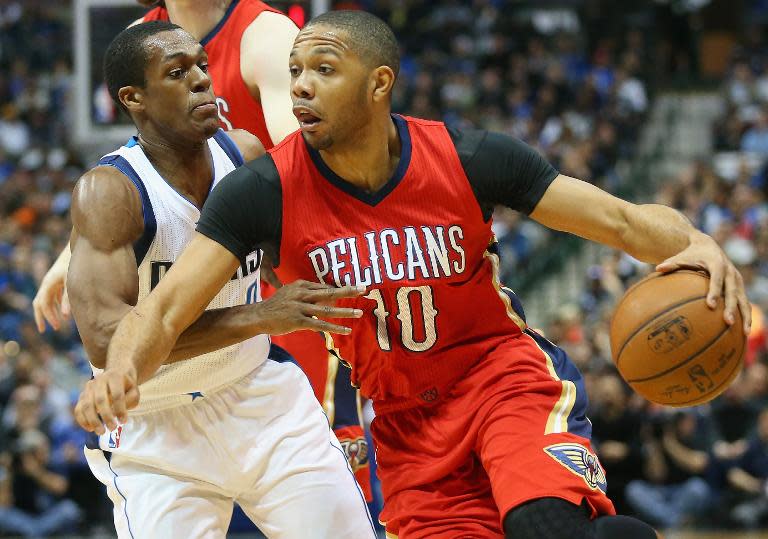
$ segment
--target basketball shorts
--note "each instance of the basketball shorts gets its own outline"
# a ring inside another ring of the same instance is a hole
[[[581,375],[562,350],[530,330],[522,335],[496,348],[474,366],[451,390],[444,400],[432,407],[420,407],[375,417],[372,425],[379,475],[383,488],[384,508],[380,517],[386,526],[388,536],[402,539],[503,538],[502,519],[514,507],[537,498],[556,497],[578,504],[586,502],[593,516],[616,514],[606,494],[607,484],[604,470],[590,445],[591,425],[586,416],[587,400]]]
[[[348,465],[342,449],[313,393],[307,378],[296,364],[269,359],[245,378],[211,394],[190,394],[190,403],[172,408],[130,416],[127,423],[99,437],[97,448],[84,450],[91,470],[106,487],[114,506],[114,521],[119,538],[225,538],[235,501],[269,538],[374,538],[375,534],[365,501]]]
[[[288,351],[299,363],[309,379],[317,399],[321,404],[336,435],[367,501],[372,501],[371,483],[367,441],[364,434],[359,392],[351,383],[351,372],[349,368],[340,363],[337,357],[328,352],[325,340],[321,333],[312,331],[299,331],[284,335],[273,336],[272,341]],[[275,290],[269,283],[261,281],[262,295],[266,298],[274,294]]]

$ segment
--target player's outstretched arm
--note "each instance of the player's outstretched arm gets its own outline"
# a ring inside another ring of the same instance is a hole
[[[290,94],[290,74],[288,69],[289,55],[299,28],[285,15],[271,12],[263,12],[251,23],[244,33],[241,42],[241,70],[244,81],[252,94],[260,99],[268,131],[272,140],[276,144],[299,127],[296,119],[292,112],[292,104]],[[270,51],[268,55],[263,51]]]
[[[741,312],[745,332],[750,331],[751,311],[741,275],[712,238],[695,229],[683,215],[669,207],[654,204],[636,205],[613,196],[591,184],[559,174],[548,187],[530,216],[545,226],[570,233],[623,250],[642,261],[657,264],[657,271],[667,272],[684,267],[707,271],[710,275],[710,287],[707,300],[710,308],[715,308],[718,296],[725,296],[724,319],[729,324],[734,324],[736,308]]]
[[[68,319],[71,313],[68,296],[65,284],[71,254],[69,242],[67,244],[43,278],[33,301],[33,311],[37,328],[40,333],[44,333],[47,321],[55,330],[60,330],[62,321]]]
[[[88,383],[76,407],[75,416],[82,427],[102,434],[105,426],[111,430],[127,419],[127,410],[137,405],[139,398],[138,386],[152,376],[173,350],[178,338],[200,315],[216,294],[229,280],[239,265],[239,259],[218,243],[200,234],[196,234],[179,258],[153,291],[122,318],[109,345],[105,370]],[[312,329],[348,333],[348,328],[315,318],[319,316],[334,318],[358,317],[362,314],[359,310],[337,308],[327,304],[343,297],[354,297],[365,291],[352,287],[335,289],[319,284],[301,282],[283,288],[270,300],[257,304],[210,312],[196,329],[186,333],[187,344],[179,345],[190,354],[198,355],[199,349],[209,347],[213,337],[220,341],[215,329],[223,316],[228,328],[241,327],[235,342],[263,332],[277,334],[303,329]]]

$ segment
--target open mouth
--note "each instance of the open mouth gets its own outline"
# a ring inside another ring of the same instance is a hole
[[[297,119],[302,130],[311,130],[317,126],[322,120],[315,112],[315,111],[307,107],[301,106],[295,106],[293,110],[294,114]]]

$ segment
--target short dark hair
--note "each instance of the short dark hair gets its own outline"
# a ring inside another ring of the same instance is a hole
[[[133,86],[144,87],[146,83],[145,71],[150,57],[146,44],[148,38],[162,32],[182,29],[178,25],[165,21],[151,21],[128,27],[119,33],[112,41],[105,52],[103,68],[105,81],[110,95],[116,104],[124,110],[118,95],[120,88],[127,86]]]
[[[400,61],[399,46],[396,38],[392,30],[383,20],[368,12],[355,10],[340,10],[327,12],[312,19],[306,24],[305,28],[320,24],[343,30],[351,40],[349,44],[353,49],[366,63],[376,67],[385,65],[391,68],[396,77],[399,73]]]

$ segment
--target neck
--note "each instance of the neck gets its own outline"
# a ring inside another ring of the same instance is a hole
[[[328,150],[321,150],[320,154],[324,162],[338,175],[346,181],[369,192],[375,192],[385,185],[398,165],[401,153],[401,144],[396,127],[389,114],[381,116],[379,121],[372,121],[356,133],[354,140],[342,145],[335,144]]]
[[[233,0],[166,0],[166,8],[171,22],[180,26],[198,40],[202,40],[219,22],[223,17],[227,9]]]
[[[163,178],[178,192],[197,206],[201,208],[210,190],[213,176],[213,168],[212,157],[206,141],[196,144],[177,144],[171,143],[159,137],[140,133],[138,139],[143,150],[152,164]]]

